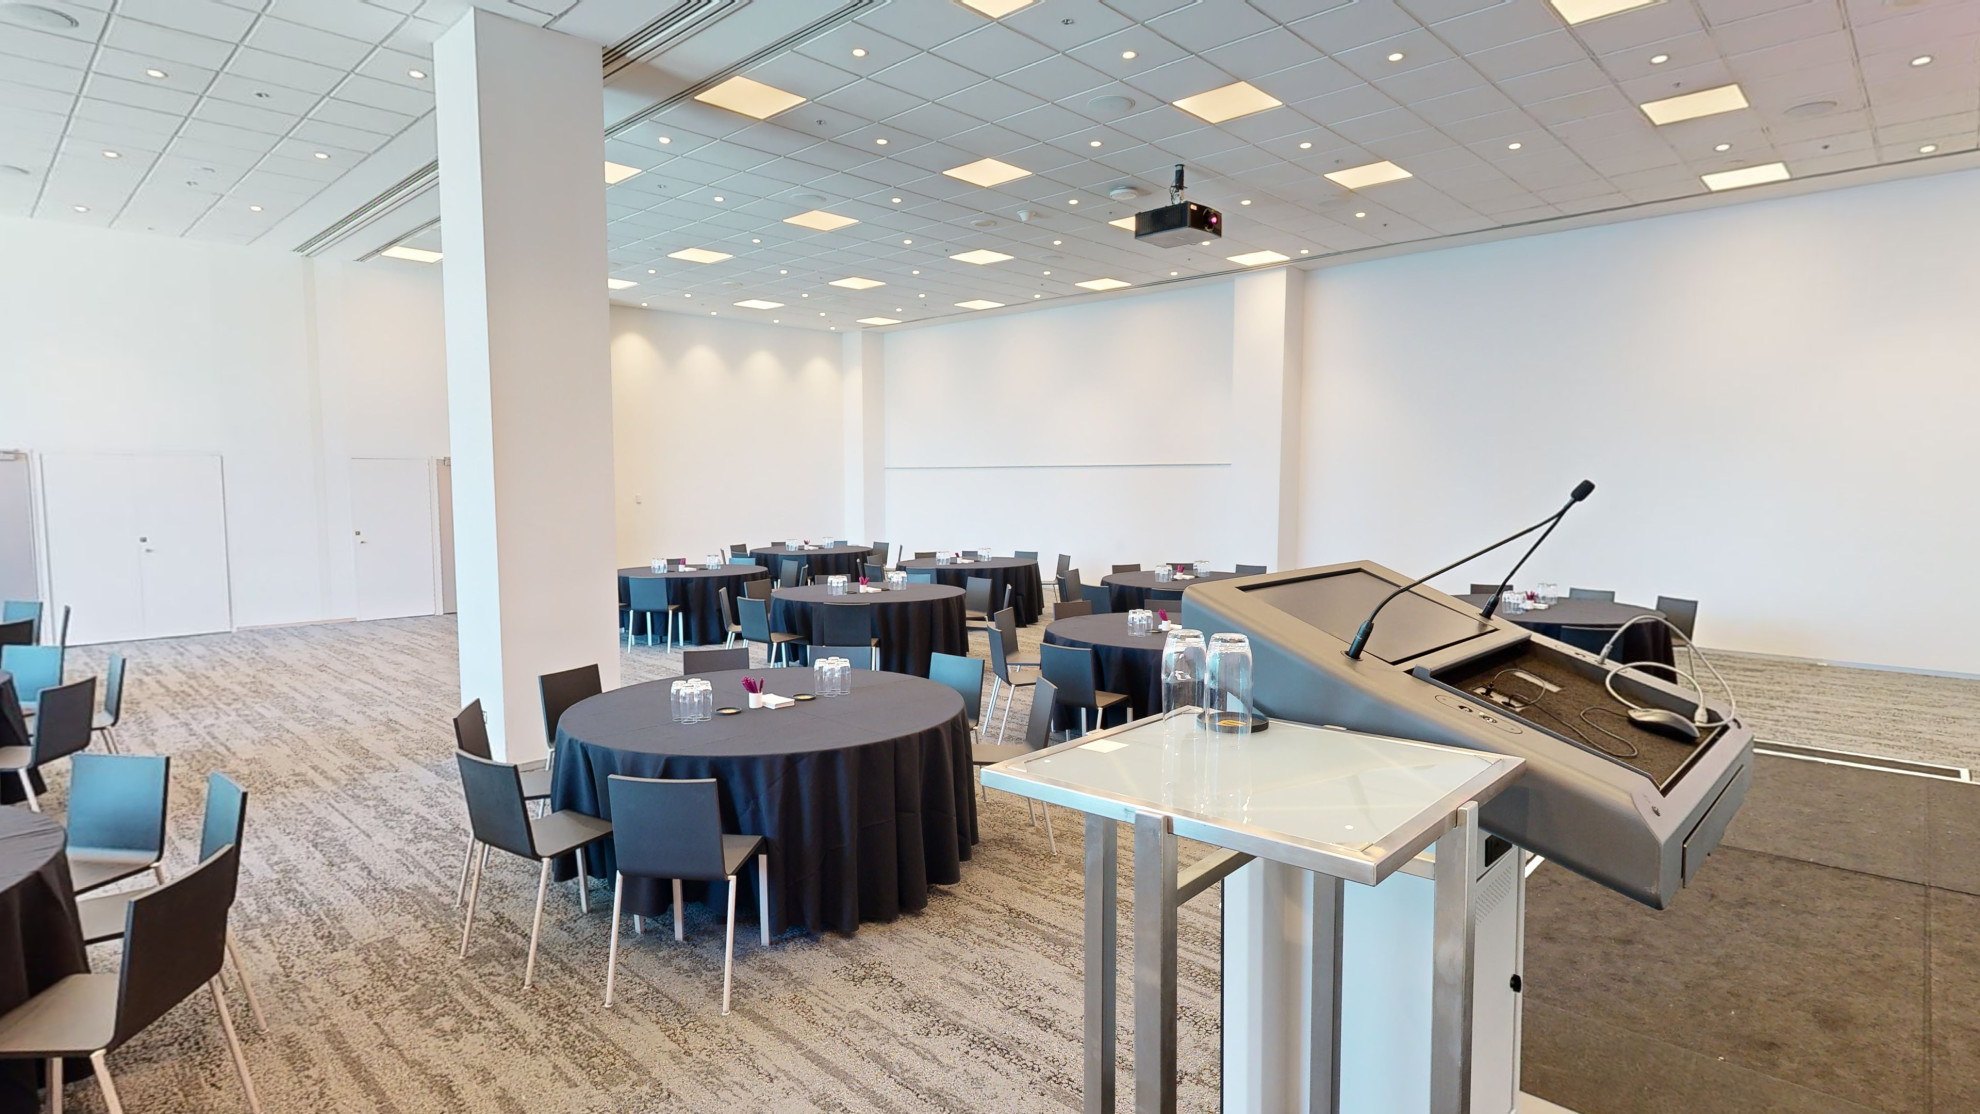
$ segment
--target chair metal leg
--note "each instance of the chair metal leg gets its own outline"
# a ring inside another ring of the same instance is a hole
[[[246,967],[242,960],[234,934],[230,927],[225,934],[225,945],[228,958],[239,977],[252,1017],[258,1030],[265,1034],[269,1029]]]
[[[455,908],[460,908],[465,901],[469,874],[472,866],[476,844],[474,837],[470,835],[464,857],[457,892]]]
[[[735,933],[735,913],[737,890],[739,886],[739,878],[735,875],[731,875],[728,880],[727,932],[722,1003],[722,1013],[725,1017],[730,1011],[731,990]]]
[[[612,926],[608,951],[608,965],[604,1000],[604,1004],[608,1009],[613,1003],[617,950],[619,940],[623,887],[623,874],[615,871],[615,878],[612,915]]]
[[[1008,699],[1005,705],[1003,717],[1000,723],[997,739],[998,746],[1002,744],[1008,724],[1008,720],[1016,700],[1018,686],[1014,682],[1012,697]]]
[[[539,885],[533,917],[525,971],[524,990],[530,989],[533,984],[533,971],[537,950],[543,909],[551,868],[551,860],[547,858],[542,861],[539,880]]]
[[[768,947],[771,941],[769,915],[768,869],[767,852],[758,854],[758,877],[760,938],[763,946]]]
[[[1083,737],[1087,732],[1087,708],[1081,707],[1080,712],[1080,735]]]
[[[46,1061],[46,1080],[48,1095],[48,1114],[62,1114],[64,1094],[63,1061],[62,1057],[53,1057]]]
[[[678,879],[673,879],[672,885],[674,930],[676,942],[684,942],[683,897],[683,888],[682,881]]]
[[[478,900],[478,892],[482,873],[485,868],[487,856],[485,847],[483,854],[476,859],[467,899],[467,905],[460,951],[460,958],[465,959],[467,955],[472,925]]]
[[[576,859],[576,883],[582,912],[588,914],[589,910],[588,885],[588,866],[584,847],[574,848]]]
[[[633,918],[634,922],[636,935],[643,935],[643,924],[644,920],[643,915],[635,914]]]
[[[1044,813],[1046,830],[1048,837],[1048,847],[1052,856],[1057,856],[1055,837],[1053,831],[1049,804],[1041,802],[1041,808]]]
[[[1036,827],[1037,821],[1035,806],[1036,802],[1031,798],[1026,798],[1028,819],[1029,826]]]
[[[261,1114],[261,1109],[242,1046],[239,1041],[231,1015],[216,979],[208,983],[244,1092],[249,1110],[254,1114]]]
[[[996,706],[1002,683],[1001,677],[992,672],[992,689],[989,699],[987,710],[983,713],[982,722],[986,723],[995,716]]]
[[[120,1098],[107,1068],[106,1055],[105,1051],[99,1050],[90,1054],[91,1064],[109,1114],[124,1114]]]
[[[31,782],[30,772],[29,768],[22,768],[16,771],[26,797],[30,810],[34,812],[41,812],[40,807]]]

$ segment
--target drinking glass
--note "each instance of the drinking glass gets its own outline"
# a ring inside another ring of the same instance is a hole
[[[684,679],[673,681],[670,691],[671,701],[671,718],[674,723],[681,723],[688,722],[687,718],[688,714],[687,704],[689,688],[688,682]]]
[[[710,553],[706,560],[706,568],[712,570],[721,568],[725,559],[720,553]]]
[[[843,696],[850,695],[852,666],[848,658],[836,658],[834,666],[835,671],[834,690],[836,696]]]
[[[1249,735],[1253,708],[1253,660],[1247,636],[1237,633],[1221,632],[1210,636],[1207,649],[1203,705],[1211,711],[1212,731],[1244,737]]]
[[[821,698],[829,696],[829,673],[827,665],[829,659],[819,658],[813,661],[813,694]]]
[[[656,573],[660,573],[664,572],[666,567],[664,559],[658,558],[653,558],[650,563],[650,571]]]
[[[1157,567],[1155,571],[1157,582],[1169,582],[1173,580],[1174,575],[1174,571],[1172,567],[1166,563]]]
[[[711,683],[705,680],[696,680],[696,716],[697,722],[711,722],[714,717],[714,697]]]
[[[899,590],[905,588],[908,582],[906,572],[902,570],[889,570],[885,577],[885,587],[889,590]]]
[[[827,595],[832,596],[843,596],[847,594],[848,576],[841,574],[834,574],[827,577]]]
[[[947,565],[951,563],[950,555],[946,552],[939,552],[936,558],[938,565]]]
[[[1207,669],[1205,640],[1202,631],[1193,629],[1177,629],[1169,632],[1165,640],[1162,656],[1163,713],[1166,719],[1181,710],[1204,706],[1204,687]]]

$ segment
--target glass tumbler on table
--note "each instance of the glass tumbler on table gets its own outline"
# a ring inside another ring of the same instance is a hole
[[[687,704],[689,689],[688,681],[684,680],[674,680],[670,689],[670,717],[673,723],[687,723]]]
[[[1207,671],[1205,639],[1201,631],[1193,629],[1177,629],[1169,632],[1164,643],[1161,666],[1163,711],[1165,719],[1181,710],[1204,706],[1204,687]]]
[[[1240,736],[1249,736],[1253,711],[1253,660],[1247,636],[1236,633],[1221,632],[1211,636],[1207,644],[1204,704],[1210,712],[1210,727],[1215,732]]]
[[[826,582],[828,596],[846,596],[849,581],[847,576],[842,574],[828,575]]]

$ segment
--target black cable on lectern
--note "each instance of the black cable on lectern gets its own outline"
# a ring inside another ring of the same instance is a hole
[[[1350,659],[1358,661],[1372,633],[1375,620],[1382,610],[1395,598],[1434,578],[1545,527],[1549,532],[1574,504],[1586,498],[1595,489],[1591,481],[1583,480],[1573,491],[1567,506],[1537,523],[1433,572],[1402,586],[1384,598],[1371,612],[1357,632],[1346,653]]]

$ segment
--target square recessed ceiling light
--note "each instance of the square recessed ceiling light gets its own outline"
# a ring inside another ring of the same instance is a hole
[[[972,300],[955,303],[956,307],[974,310],[984,310],[1001,307],[1005,304],[983,299],[972,299]]]
[[[1130,286],[1129,282],[1111,278],[1102,278],[1075,283],[1076,286],[1090,290],[1100,291],[1124,288]]]
[[[813,210],[785,219],[783,222],[820,231],[829,231],[860,223],[857,219],[831,213],[821,210]]]
[[[1229,261],[1248,267],[1280,262],[1289,260],[1289,256],[1270,250],[1264,250],[1228,257]]]
[[[987,188],[1029,176],[1031,172],[993,158],[987,158],[943,171],[943,174],[978,186]]]
[[[734,302],[733,305],[742,308],[758,309],[763,310],[782,308],[785,303],[753,298]]]
[[[1550,0],[1567,24],[1573,25],[1661,2],[1663,0]]]
[[[863,290],[875,288],[886,285],[883,281],[854,276],[831,281],[828,285],[856,290]]]
[[[1702,175],[1702,180],[1709,190],[1718,191],[1790,179],[1791,175],[1784,163],[1777,162],[1768,164]]]
[[[951,255],[950,259],[978,265],[985,265],[1010,260],[1014,256],[986,249],[977,249],[970,251]]]
[[[697,263],[710,264],[723,261],[732,258],[732,254],[699,248],[689,248],[668,254],[670,258]]]
[[[858,323],[866,325],[877,326],[891,325],[900,323],[900,319],[894,319],[881,316],[875,316],[866,318],[858,319]]]
[[[1177,100],[1175,106],[1212,124],[1218,123],[1279,106],[1282,102],[1243,80],[1233,84]]]
[[[1748,103],[1738,84],[1735,83],[1645,103],[1640,106],[1653,124],[1662,125],[1748,108]]]
[[[1410,178],[1412,173],[1389,161],[1382,161],[1324,174],[1326,178],[1346,188],[1356,190],[1379,184]]]
[[[397,259],[430,264],[441,260],[442,252],[399,245],[394,245],[379,252],[381,256]]]
[[[737,75],[695,96],[695,100],[760,120],[768,118],[805,102],[807,98]]]
[[[1107,222],[1109,225],[1133,232],[1136,227],[1136,222],[1135,217],[1130,216]]]
[[[992,19],[997,19],[1029,6],[1037,0],[961,0],[964,5]]]
[[[617,184],[643,172],[641,168],[606,161],[603,165],[604,171],[604,180],[607,185]]]
[[[614,278],[608,278],[607,282],[609,290],[621,290],[633,287],[639,285],[637,281]]]

